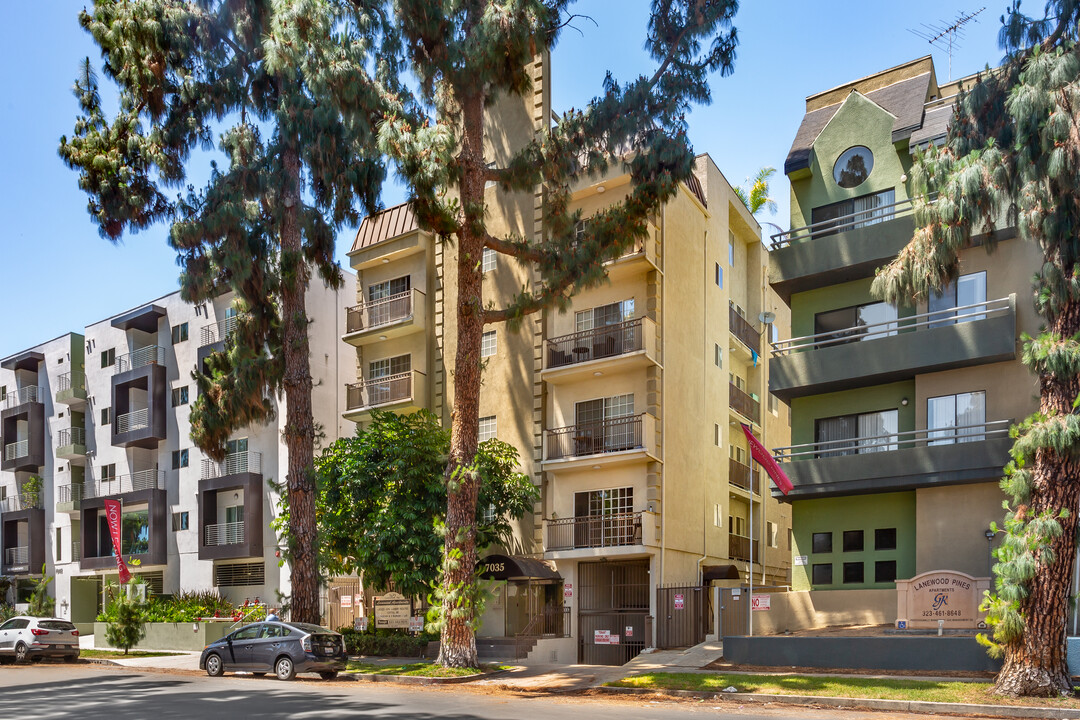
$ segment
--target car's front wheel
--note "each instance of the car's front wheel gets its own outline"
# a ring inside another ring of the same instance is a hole
[[[323,680],[334,680],[338,675],[338,671],[326,671],[318,673]]]
[[[286,656],[282,656],[275,662],[275,672],[277,679],[287,681],[292,680],[295,676],[295,667],[291,658]]]
[[[224,664],[220,657],[216,654],[211,654],[207,656],[205,663],[205,668],[208,675],[212,677],[221,677],[224,673]]]
[[[22,663],[27,661],[29,654],[28,646],[24,642],[20,642],[16,645],[14,658],[16,663]]]

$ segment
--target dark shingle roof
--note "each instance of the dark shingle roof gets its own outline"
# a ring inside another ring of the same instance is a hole
[[[393,238],[418,230],[419,226],[410,204],[406,202],[392,207],[370,216],[365,217],[360,226],[350,252],[355,252]]]
[[[921,128],[912,133],[909,141],[911,148],[924,147],[945,137],[954,112],[954,105],[948,104],[937,107],[931,108],[926,111],[925,118]]]

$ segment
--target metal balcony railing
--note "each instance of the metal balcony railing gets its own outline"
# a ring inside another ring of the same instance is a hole
[[[729,383],[729,406],[744,417],[756,423],[759,421],[760,403],[750,395],[733,383]]]
[[[156,469],[148,469],[125,475],[95,480],[85,484],[85,497],[107,497],[129,492],[158,489],[165,490],[165,471]]]
[[[28,456],[29,450],[28,440],[22,440],[4,446],[4,457],[5,461],[9,461]]]
[[[520,639],[531,639],[545,637],[571,637],[571,609],[568,605],[562,607],[545,607],[535,614],[531,616],[525,627],[514,636]]]
[[[609,358],[638,351],[643,348],[643,317],[554,338],[547,340],[548,369],[564,367],[602,358]]]
[[[347,385],[347,410],[377,407],[383,405],[409,400],[413,397],[413,373],[418,371],[408,371],[403,373],[387,376]]]
[[[5,565],[22,565],[28,563],[28,546],[16,546],[18,547],[6,548],[4,552],[4,561]]]
[[[115,430],[116,434],[121,434],[149,427],[149,412],[148,407],[128,413],[117,415],[115,419]]]
[[[200,331],[200,347],[204,347],[225,340],[236,329],[239,319],[239,315],[233,315],[216,322],[203,326]]]
[[[201,479],[209,479],[244,473],[261,474],[261,452],[245,451],[226,455],[224,461],[218,462],[208,459],[202,459]]]
[[[7,392],[3,399],[5,409],[12,408],[25,403],[32,402],[44,403],[45,392],[44,388],[40,386],[25,386]]]
[[[547,459],[551,460],[624,451],[643,447],[643,413],[637,415],[618,417],[596,422],[580,424],[548,430],[547,443]]]
[[[422,307],[422,292],[416,289],[411,289],[388,297],[347,308],[347,333],[371,330],[403,321],[413,316],[416,307]]]
[[[73,389],[85,390],[85,373],[81,371],[69,371],[58,376],[56,391],[61,392]]]
[[[78,505],[84,497],[84,485],[81,483],[72,483],[74,484],[59,486],[57,489],[57,503],[66,504],[73,504]]]
[[[771,250],[777,250],[795,242],[811,239],[884,222],[913,213],[914,202],[919,198],[912,198],[894,203],[851,213],[846,215],[771,235]]]
[[[741,342],[748,348],[760,354],[760,334],[749,321],[739,314],[733,306],[729,306],[729,320],[730,332]]]
[[[833,331],[783,340],[772,344],[772,355],[781,356],[796,352],[807,351],[895,335],[900,331],[916,331],[980,320],[1007,314],[1011,308],[1011,298],[1007,297],[988,301],[909,316],[902,318]]]
[[[1008,437],[1012,420],[1000,420],[983,423],[917,430],[838,440],[810,443],[774,448],[774,457],[779,461],[799,460],[884,452],[901,449],[983,441],[994,438]]]
[[[760,547],[760,543],[755,543],[753,549],[753,558],[751,558],[750,547],[751,545],[749,537],[740,535],[733,533],[729,533],[729,558],[734,559],[757,562],[759,557]]]
[[[165,365],[165,348],[157,345],[150,345],[133,351],[116,359],[114,365],[114,373],[120,373],[150,365]]]
[[[630,512],[580,517],[552,519],[547,520],[547,550],[551,551],[587,548],[626,546],[640,545],[642,541],[642,512]]]
[[[72,541],[72,561],[76,562],[81,560],[81,541]]]
[[[60,429],[57,435],[57,448],[77,445],[85,446],[86,442],[85,437],[85,428],[76,426],[74,427]]]
[[[42,501],[43,495],[42,491],[35,492],[22,492],[9,495],[0,503],[0,511],[7,512],[12,512],[30,509],[38,509],[43,507]]]
[[[217,546],[243,544],[245,541],[245,523],[241,521],[240,522],[213,524],[204,526],[204,546]]]
[[[760,477],[760,472],[758,468],[753,468],[744,464],[733,458],[729,458],[729,484],[742,488],[748,491],[759,492],[760,484],[758,481]]]

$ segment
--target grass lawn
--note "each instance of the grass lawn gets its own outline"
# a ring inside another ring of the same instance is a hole
[[[130,658],[139,658],[158,657],[178,655],[182,653],[145,651],[131,650],[125,655],[122,651],[108,650],[84,649],[80,651],[80,658],[95,659]]]
[[[482,665],[479,672],[471,669],[457,668],[446,668],[427,662],[422,662],[393,665],[377,665],[354,661],[349,661],[345,672],[367,674],[412,676],[444,678],[451,677],[462,677],[493,672],[499,670],[505,669],[505,666],[489,664]]]
[[[991,683],[947,681],[943,682],[897,679],[884,679],[853,677],[807,676],[779,676],[734,674],[657,673],[631,676],[607,685],[618,687],[708,691],[715,692],[734,686],[740,693],[812,696],[1009,705],[1044,706],[1068,708],[1080,708],[1080,700],[1073,698],[1038,699],[1034,698],[1013,699],[1001,697],[990,693]]]

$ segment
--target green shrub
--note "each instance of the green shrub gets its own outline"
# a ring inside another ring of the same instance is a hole
[[[0,623],[4,622],[18,614],[15,610],[14,605],[4,602],[0,602]]]
[[[239,609],[215,591],[203,590],[199,591],[181,591],[173,595],[151,595],[144,604],[145,622],[162,623],[189,623],[211,618],[235,618]],[[98,616],[98,621],[107,622],[116,620],[114,609],[110,604],[102,614]]]
[[[423,656],[429,641],[438,638],[426,633],[416,636],[409,635],[402,631],[383,629],[361,633],[352,628],[344,627],[337,631],[344,636],[347,653],[351,655],[405,657],[418,657]]]
[[[145,603],[133,595],[130,599],[124,591],[116,592],[110,586],[109,593],[113,598],[109,604],[110,613],[114,616],[114,620],[108,623],[106,627],[106,641],[113,647],[123,650],[126,655],[128,650],[145,637]]]

